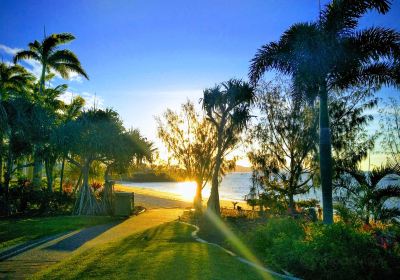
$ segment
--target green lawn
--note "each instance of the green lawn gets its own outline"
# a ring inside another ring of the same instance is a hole
[[[36,275],[34,279],[160,279],[164,280],[189,279],[268,279],[267,277],[263,277],[253,268],[241,262],[212,245],[198,243],[191,237],[192,227],[176,222],[171,222],[131,236],[117,243],[111,243],[85,251],[52,267]]]
[[[116,220],[117,219],[112,217],[74,216],[57,216],[53,217],[42,217],[32,218],[16,219],[0,220],[0,250],[4,250],[8,247],[21,243],[38,238],[72,230],[83,228],[95,225],[108,223]]]

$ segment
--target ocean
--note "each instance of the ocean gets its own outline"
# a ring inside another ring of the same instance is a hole
[[[220,199],[235,201],[243,201],[246,194],[248,194],[252,183],[251,180],[251,173],[243,172],[236,172],[234,173],[230,173],[224,176],[219,189]],[[145,183],[127,182],[123,181],[118,183],[126,186],[130,186],[170,193],[188,201],[191,201],[194,195],[196,186],[194,182],[154,182]],[[321,201],[322,197],[320,189],[311,189],[307,194],[295,196],[295,200],[305,199],[309,199],[313,198]],[[208,184],[203,190],[203,198],[208,198],[210,193],[210,185]]]

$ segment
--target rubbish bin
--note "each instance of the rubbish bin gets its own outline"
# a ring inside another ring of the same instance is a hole
[[[132,214],[134,198],[134,193],[120,192],[115,192],[114,195],[115,195],[114,206],[114,215],[119,216],[129,216]]]

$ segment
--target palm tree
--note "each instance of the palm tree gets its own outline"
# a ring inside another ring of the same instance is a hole
[[[14,58],[14,63],[24,59],[34,59],[42,65],[42,72],[41,70],[39,93],[43,94],[45,83],[45,75],[52,70],[61,75],[62,78],[69,78],[69,73],[77,73],[89,80],[88,76],[82,67],[76,55],[72,51],[64,49],[58,49],[59,45],[67,43],[75,39],[73,35],[69,33],[61,33],[59,34],[53,34],[45,38],[40,42],[36,40],[33,42],[28,44],[30,50],[24,50],[17,53]]]
[[[320,121],[319,126],[319,153],[320,171],[324,211],[324,223],[333,223],[332,193],[332,162],[331,141],[328,108],[328,95],[335,90],[345,90],[355,86],[364,85],[375,87],[382,85],[390,85],[399,86],[400,76],[398,72],[398,59],[400,52],[400,34],[394,30],[388,28],[374,27],[362,30],[357,30],[358,21],[368,10],[375,10],[384,15],[390,8],[390,1],[386,0],[379,1],[371,0],[360,1],[348,0],[334,0],[322,11],[319,22],[303,23],[295,24],[285,31],[279,40],[262,46],[251,61],[249,76],[252,83],[256,83],[260,79],[264,72],[275,69],[292,77],[294,86],[293,91],[295,97],[313,100],[319,96]]]
[[[25,88],[30,81],[33,81],[34,77],[30,74],[22,67],[18,65],[9,65],[1,61],[0,66],[0,102],[4,101],[11,95],[21,91]],[[6,112],[2,104],[0,103],[0,110],[1,130],[4,131],[6,123],[7,117]]]
[[[220,216],[220,208],[218,187],[220,174],[224,164],[225,157],[236,145],[239,140],[240,134],[246,126],[250,118],[250,107],[254,100],[254,88],[249,84],[240,80],[233,79],[211,88],[204,90],[202,101],[202,105],[208,119],[215,127],[217,135],[217,149],[212,176],[212,180],[211,193],[207,204],[207,208],[216,214]]]
[[[3,62],[0,62],[0,184],[3,188],[3,151],[4,149],[3,144],[3,140],[5,136],[9,138],[11,137],[9,117],[6,110],[4,106],[5,102],[9,99],[10,96],[17,95],[23,92],[24,89],[26,89],[30,82],[34,81],[34,77],[30,74],[22,67],[18,65],[9,65]],[[8,183],[4,184],[5,202],[5,209],[7,215],[9,210],[8,199],[9,192]],[[7,160],[7,167],[10,165],[10,162]],[[6,172],[6,178],[10,172]],[[7,150],[10,151],[10,144]],[[7,159],[9,159],[10,158],[8,155]]]
[[[400,207],[388,207],[387,201],[400,198],[400,190],[399,179],[400,173],[397,167],[393,167],[389,165],[375,168],[371,171],[365,172],[358,170],[347,170],[343,172],[349,176],[343,178],[343,184],[339,184],[337,191],[339,195],[336,199],[347,207],[356,212],[365,224],[369,225],[372,217],[375,222],[378,221],[386,222],[400,217]]]
[[[36,40],[33,42],[28,44],[30,50],[24,50],[17,53],[14,58],[14,63],[24,59],[32,59],[37,61],[42,65],[42,69],[39,84],[39,92],[42,96],[45,92],[45,87],[46,73],[50,73],[52,70],[61,75],[62,78],[68,78],[70,73],[78,73],[88,79],[88,76],[82,67],[80,62],[77,57],[72,51],[65,49],[59,49],[59,45],[67,43],[75,39],[73,35],[69,33],[61,33],[59,34],[53,34],[45,38],[40,42]],[[35,147],[34,158],[35,156],[35,162],[33,176],[33,182],[34,186],[40,186],[42,164],[40,147]]]

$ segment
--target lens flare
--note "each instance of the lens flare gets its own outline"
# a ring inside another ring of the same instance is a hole
[[[263,265],[245,244],[241,241],[217,215],[211,211],[206,211],[207,219],[212,222],[212,223],[227,239],[233,246],[244,258],[246,260],[255,265],[252,265],[262,278],[266,280],[274,279],[270,274],[263,269]]]
[[[180,196],[186,201],[192,202],[194,198],[196,191],[196,183],[194,182],[183,182],[176,185],[174,192]]]

